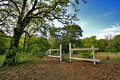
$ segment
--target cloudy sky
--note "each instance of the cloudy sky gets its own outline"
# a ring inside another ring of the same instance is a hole
[[[82,27],[83,31],[83,37],[81,38],[89,37],[95,35],[97,36],[97,40],[98,39],[106,37],[104,36],[110,34],[114,36],[115,35],[120,34],[120,0],[87,0],[87,4],[83,4],[82,1],[83,0],[80,0],[80,4],[77,6],[80,10],[77,14],[77,15],[80,20],[76,22],[76,23]],[[55,26],[63,26],[60,23],[56,22],[54,23],[58,25]],[[69,10],[68,8],[69,12],[73,12],[73,11],[70,7]]]

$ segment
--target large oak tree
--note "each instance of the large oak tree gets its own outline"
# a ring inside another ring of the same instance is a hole
[[[16,48],[18,47],[19,41],[22,35],[29,24],[32,23],[37,24],[35,23],[42,25],[43,21],[44,22],[52,21],[56,19],[60,22],[64,24],[69,25],[73,23],[73,20],[77,20],[76,16],[75,14],[71,14],[67,13],[67,7],[71,6],[71,4],[74,8],[76,12],[77,11],[75,6],[80,2],[77,0],[3,0],[1,1],[0,2],[0,32],[1,32],[7,35],[7,36],[11,36],[12,38],[10,49],[6,56],[5,60],[3,65],[14,65],[15,63],[15,58],[16,54],[15,49]],[[86,2],[87,1],[83,0],[82,1],[86,3]],[[43,29],[46,29],[44,26]]]

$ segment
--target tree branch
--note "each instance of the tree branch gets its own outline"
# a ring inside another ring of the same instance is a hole
[[[35,7],[38,1],[39,0],[35,0],[31,10],[27,13],[26,17],[28,17],[35,9],[36,11]]]
[[[19,14],[20,14],[20,11],[16,3],[17,2],[15,2],[12,0],[10,0],[15,6]]]

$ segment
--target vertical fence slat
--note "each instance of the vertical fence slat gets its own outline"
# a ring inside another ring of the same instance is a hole
[[[50,57],[51,55],[51,48],[50,50]]]
[[[60,62],[62,62],[62,44],[60,44]]]
[[[70,57],[69,56],[70,59],[70,63],[71,61],[71,56],[72,58],[71,53],[71,43],[69,43],[69,51]]]
[[[95,58],[95,54],[94,50],[92,50],[93,52],[92,51],[93,55],[94,63],[93,61],[94,65],[96,65]],[[92,49],[94,49],[93,45],[92,48]]]

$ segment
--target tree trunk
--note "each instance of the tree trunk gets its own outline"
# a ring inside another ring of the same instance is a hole
[[[11,65],[15,65],[16,63],[15,56],[16,58],[16,50],[18,47],[21,36],[23,34],[23,30],[22,30],[19,28],[15,28],[14,30],[14,34],[12,39],[10,48],[6,56],[5,60],[3,64],[3,66]]]
[[[31,37],[29,35],[29,38],[27,46],[27,52],[31,51],[29,50],[30,42]]]
[[[19,18],[18,20],[16,29],[15,27],[14,29],[14,33],[11,43],[10,49],[7,54],[3,64],[3,66],[11,65],[15,65],[16,63],[16,58],[15,60],[16,56],[17,50],[21,36],[22,35],[25,28],[30,22],[31,19],[24,18],[21,22]]]
[[[26,51],[25,45],[26,47],[26,42],[27,34],[25,32],[25,36],[23,46],[23,51]]]

